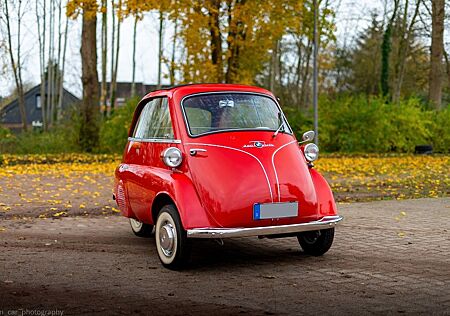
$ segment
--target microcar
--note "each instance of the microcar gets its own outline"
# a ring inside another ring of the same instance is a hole
[[[312,142],[315,132],[306,132],[299,143],[273,94],[265,89],[250,86],[225,84],[192,84],[154,91],[146,95],[136,107],[122,161],[115,171],[114,197],[122,214],[129,219],[132,231],[138,236],[145,237],[154,232],[157,252],[163,265],[171,269],[180,269],[188,262],[192,241],[197,238],[210,238],[222,241],[226,238],[255,236],[272,238],[296,237],[305,254],[319,256],[328,251],[333,242],[335,226],[343,219],[337,213],[335,202],[327,181],[314,169],[313,162],[318,158],[319,148]]]

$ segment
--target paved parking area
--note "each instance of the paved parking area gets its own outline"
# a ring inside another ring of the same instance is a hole
[[[425,314],[450,315],[450,198],[444,198],[347,204],[339,205],[340,212],[345,216],[345,222],[338,227],[333,247],[325,256],[318,258],[302,254],[295,238],[283,239],[261,239],[254,238],[226,240],[224,247],[209,239],[195,243],[191,267],[182,273],[165,270],[159,263],[152,238],[142,239],[133,236],[125,219],[117,216],[108,217],[48,219],[29,222],[5,219],[0,224],[0,316],[12,311],[36,310],[61,311],[66,315],[102,313],[110,315],[146,314],[187,315],[233,315],[243,313],[253,315],[292,314]]]

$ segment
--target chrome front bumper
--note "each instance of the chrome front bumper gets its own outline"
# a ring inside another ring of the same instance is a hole
[[[306,223],[287,225],[256,227],[246,228],[196,228],[187,230],[187,238],[226,238],[239,237],[262,236],[282,234],[290,234],[308,231],[321,230],[331,228],[337,225],[344,218],[340,216],[326,216],[319,220]]]

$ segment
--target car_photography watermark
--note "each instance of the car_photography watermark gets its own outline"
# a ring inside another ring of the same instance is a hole
[[[0,316],[61,316],[65,315],[63,310],[55,309],[32,309],[21,308],[17,309],[5,310],[0,309]]]

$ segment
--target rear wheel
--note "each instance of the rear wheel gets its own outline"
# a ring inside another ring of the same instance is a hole
[[[325,230],[311,231],[300,233],[297,237],[298,241],[304,252],[310,255],[316,256],[320,256],[326,253],[330,248],[333,242],[335,228],[331,228]]]
[[[146,224],[139,221],[133,218],[130,218],[129,221],[130,221],[130,225],[134,234],[137,236],[142,237],[148,237],[152,234],[153,230],[153,225]]]
[[[189,259],[191,247],[190,242],[187,237],[186,232],[182,226],[178,212],[174,205],[165,205],[160,211],[156,222],[155,233],[156,247],[161,263],[167,268],[174,270],[182,269],[187,263]]]

